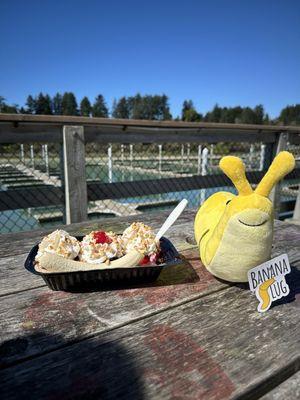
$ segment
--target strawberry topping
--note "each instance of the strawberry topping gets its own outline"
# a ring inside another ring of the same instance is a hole
[[[103,231],[98,231],[94,233],[94,238],[97,244],[111,243],[112,241],[110,237]]]
[[[144,257],[139,263],[139,265],[142,265],[140,266],[148,264],[150,261],[149,255],[148,257],[147,255],[145,256]]]

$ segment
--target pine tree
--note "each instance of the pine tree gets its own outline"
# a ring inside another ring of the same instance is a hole
[[[222,108],[217,105],[219,104],[216,104],[211,112],[207,113],[206,116],[206,120],[209,122],[220,122],[222,115]]]
[[[256,116],[253,110],[249,107],[244,107],[241,116],[241,123],[248,124],[254,124],[256,120]]]
[[[83,116],[90,117],[92,109],[92,108],[91,104],[89,100],[86,96],[81,100],[80,105],[80,115]]]
[[[253,111],[255,115],[255,122],[253,123],[259,124],[263,124],[264,116],[264,109],[263,105],[260,104],[255,107]]]
[[[50,115],[52,114],[51,99],[49,95],[48,94],[44,95],[42,94],[44,93],[40,93],[35,101],[35,112],[36,114],[45,115]]]
[[[6,107],[5,98],[2,96],[0,96],[0,113],[2,113],[4,108]]]
[[[44,114],[46,115],[50,115],[54,114],[52,112],[52,103],[51,98],[47,93],[44,97]]]
[[[160,118],[158,119],[165,120],[171,120],[172,118],[172,113],[171,115],[169,104],[169,100],[168,98],[164,93],[161,97],[160,114]]]
[[[105,102],[104,98],[102,95],[98,95],[95,99],[95,101],[92,108],[92,115],[93,117],[97,117],[108,118],[108,109]]]
[[[284,124],[287,125],[300,125],[300,104],[296,104],[291,106],[286,106],[286,107],[282,109],[279,117],[279,121]]]
[[[0,113],[4,113],[13,114],[18,113],[19,109],[18,105],[15,104],[11,106],[12,105],[8,105],[5,101],[5,98],[2,96],[0,96]]]
[[[183,103],[181,117],[182,121],[191,122],[197,122],[202,120],[202,115],[197,112],[195,108],[192,100],[185,100]]]
[[[62,105],[61,103],[62,109],[62,115],[65,115],[74,116],[78,115],[78,108],[76,99],[75,95],[71,92],[65,92],[62,98]]]
[[[122,97],[117,101],[115,100],[113,104],[112,117],[114,118],[127,119],[130,117],[129,112],[129,105],[126,97]]]
[[[31,95],[30,94],[27,98],[26,105],[26,113],[31,114],[36,114],[36,99]]]
[[[191,100],[184,100],[182,108],[181,117],[182,121],[185,121],[185,116],[187,111],[193,109],[194,109],[193,101]]]
[[[60,93],[56,93],[52,100],[52,106],[53,114],[56,115],[62,115],[62,95]]]
[[[270,119],[268,114],[266,113],[263,120],[263,124],[267,125],[270,124]]]
[[[144,119],[145,111],[145,105],[142,97],[138,92],[136,95],[128,98],[129,110],[129,112],[130,118],[135,119]]]

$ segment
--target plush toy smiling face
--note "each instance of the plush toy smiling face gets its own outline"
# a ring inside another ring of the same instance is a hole
[[[284,176],[294,168],[295,160],[289,152],[281,152],[274,160],[267,173],[254,192],[246,178],[244,165],[238,157],[225,157],[220,161],[220,166],[224,173],[231,179],[238,191],[238,197],[228,192],[218,192],[206,200],[198,212],[195,221],[195,237],[200,249],[200,255],[203,263],[211,273],[220,278],[231,281],[242,282],[247,281],[247,273],[249,269],[264,262],[270,258],[273,234],[273,206],[268,196],[273,186]]]

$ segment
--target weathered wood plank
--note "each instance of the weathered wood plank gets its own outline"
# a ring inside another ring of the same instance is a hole
[[[63,129],[64,178],[65,196],[65,205],[66,223],[69,224],[79,222],[87,221],[87,187],[86,182],[85,159],[84,131],[82,126],[64,126]]]
[[[281,198],[280,193],[281,187],[280,183],[276,185],[275,185],[270,194],[270,199],[273,203],[274,207],[274,214],[275,218],[279,218],[280,206],[280,202]],[[274,156],[278,154],[282,151],[286,149],[287,149],[288,139],[288,133],[286,132],[281,132],[283,133],[279,134],[274,145],[276,149],[276,153]]]
[[[61,124],[56,125],[54,124],[21,124],[16,126],[11,123],[0,123],[0,143],[33,143],[37,142],[44,143],[62,143],[62,128]]]
[[[15,256],[0,258],[0,279],[1,283],[0,290],[0,296],[15,293],[33,288],[41,287],[45,286],[44,281],[38,276],[30,273],[25,270],[24,264],[27,254],[23,254]]]
[[[198,249],[186,250],[182,252],[182,264],[164,269],[157,281],[143,287],[79,294],[59,292],[54,292],[45,287],[18,293],[17,300],[15,295],[4,296],[1,300],[0,318],[2,322],[0,330],[0,336],[6,340],[14,340],[23,335],[33,335],[37,331],[41,331],[50,336],[54,334],[63,337],[65,343],[84,339],[102,331],[109,330],[130,322],[177,305],[222,289],[226,289],[227,285],[213,278],[202,265],[198,257]],[[55,349],[60,345],[55,341],[46,341],[37,337],[34,343],[30,343],[22,353],[17,350],[2,359],[2,365],[7,365],[38,354]]]
[[[90,129],[86,128],[88,130],[85,136],[86,142],[109,143],[121,143],[125,144],[140,143],[164,143],[168,142],[179,143],[207,143],[230,142],[242,142],[253,143],[263,141],[266,143],[273,143],[275,139],[275,134],[270,134],[266,137],[259,133],[245,134],[238,134],[236,133],[230,134],[222,132],[207,132],[207,130],[199,133],[187,133],[179,131],[167,132],[144,133],[128,132],[124,134],[118,130],[116,133],[114,129],[111,133],[109,129],[97,128]],[[20,131],[16,134],[14,129],[4,129],[0,127],[0,143],[4,144],[21,143],[32,143],[36,142],[45,143],[61,143],[61,133],[56,129],[53,134],[42,129],[36,129],[37,133],[32,133],[30,128],[15,128]],[[1,134],[3,132],[5,136]]]
[[[230,142],[242,142],[253,143],[262,141],[265,143],[274,143],[276,134],[268,132],[266,136],[265,134],[260,132],[252,132],[241,130],[237,132],[219,129],[211,129],[203,128],[197,129],[185,128],[184,129],[162,128],[126,127],[126,130],[117,132],[114,131],[110,132],[100,127],[85,127],[87,142],[112,143],[176,143],[207,143]]]
[[[236,287],[210,295],[108,332],[96,335],[86,340],[67,346],[64,337],[55,332],[51,333],[35,330],[34,334],[29,334],[3,344],[2,350],[4,354],[24,351],[37,340],[46,343],[56,341],[62,349],[38,357],[1,371],[0,376],[2,382],[1,389],[8,399],[21,398],[58,398],[71,399],[84,397],[107,399],[123,398],[142,399],[188,399],[192,398],[199,399],[257,398],[276,386],[280,381],[281,370],[292,371],[299,368],[300,342],[298,327],[300,322],[299,303],[299,274],[298,284],[293,287],[296,298],[295,302],[278,305],[262,315],[256,312],[257,301],[249,291]],[[104,307],[97,311],[101,318],[107,311]]]
[[[300,371],[299,371],[293,375],[271,391],[261,398],[261,400],[278,400],[299,399],[300,397]]]
[[[299,127],[295,126],[267,125],[242,124],[222,123],[195,122],[175,121],[142,120],[126,119],[95,118],[71,116],[58,116],[40,115],[18,114],[0,114],[0,122],[11,122],[15,124],[22,122],[38,124],[36,123],[58,124],[65,125],[63,124],[80,125],[96,125],[121,126],[167,127],[186,128],[194,127],[195,128],[219,128],[233,130],[239,130],[239,129],[259,131],[281,132],[285,131],[299,133]]]
[[[97,126],[83,125],[85,130],[85,142],[114,143],[163,143],[167,142],[180,143],[204,143],[231,142],[255,142],[274,143],[276,136],[275,132],[265,132],[246,130],[230,131],[225,129],[215,128],[167,128],[153,127],[151,128],[126,126],[126,130],[123,126]],[[0,143],[31,143],[35,142],[48,143],[62,143],[61,126],[52,124],[32,124],[24,123],[20,124],[16,127],[6,123],[0,123]]]
[[[220,282],[211,276],[202,265],[200,261],[197,248],[192,247],[181,252],[184,263],[180,266],[164,269],[157,282],[134,289],[122,289],[115,291],[77,294],[58,292],[53,292],[45,288],[18,293],[16,303],[16,295],[7,296],[1,300],[0,320],[4,321],[0,330],[0,337],[13,340],[23,334],[33,334],[37,329],[51,335],[55,332],[64,338],[65,342],[82,339],[98,332],[113,328],[150,314],[154,313],[211,293],[217,290],[227,289],[228,285]],[[274,256],[287,250],[291,263],[300,267],[299,250],[300,250],[299,229],[295,231],[280,229],[277,234],[278,246],[273,249]],[[39,343],[38,337],[33,346],[28,346],[22,354],[18,352],[11,354],[4,360],[7,364],[37,354],[37,349],[48,351],[56,347],[57,343]],[[25,276],[26,271],[22,270],[19,279],[14,277],[16,268],[11,266],[12,272],[11,283],[15,289],[27,280]],[[289,248],[280,241],[289,231]],[[299,274],[294,274],[295,284],[300,286]],[[180,231],[184,232],[186,228],[180,224]],[[172,232],[171,234],[172,240],[176,241]],[[4,276],[8,276],[8,267]],[[35,280],[31,285],[38,284]],[[3,284],[5,289],[5,280]]]
[[[293,220],[294,220],[299,223],[300,223],[300,184],[299,187],[296,201],[293,215]]]

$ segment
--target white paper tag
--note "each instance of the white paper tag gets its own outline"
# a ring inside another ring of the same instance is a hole
[[[250,290],[255,293],[259,303],[257,310],[260,312],[264,312],[269,309],[273,301],[277,300],[288,295],[290,291],[289,287],[285,279],[285,275],[291,272],[291,270],[287,254],[282,254],[248,271],[248,278]]]

